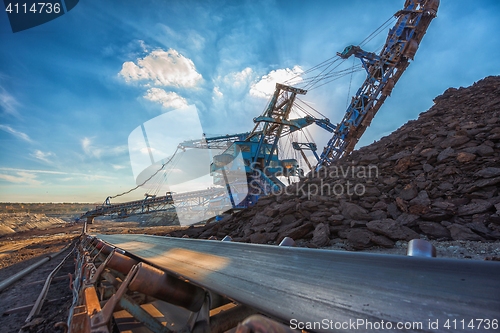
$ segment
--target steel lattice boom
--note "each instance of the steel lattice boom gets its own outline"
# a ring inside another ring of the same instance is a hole
[[[102,205],[98,206],[94,209],[83,214],[80,218],[86,218],[88,223],[92,223],[93,219],[98,216],[110,216],[118,218],[123,218],[134,215],[165,211],[170,211],[174,212],[178,209],[187,209],[206,206],[210,203],[210,200],[221,196],[223,192],[223,188],[209,188],[211,189],[174,194],[169,192],[164,196],[147,196],[141,200],[115,204],[112,204],[107,201]]]
[[[343,52],[338,54],[342,58],[347,58],[353,55],[361,60],[363,66],[367,73],[366,79],[353,98],[342,120],[335,130],[334,134],[321,154],[317,168],[323,165],[328,165],[351,152],[379,109],[391,92],[400,77],[409,64],[409,60],[413,58],[430,23],[436,15],[440,0],[407,0],[403,9],[394,14],[398,19],[394,27],[390,30],[385,44],[379,55],[364,51],[358,46],[347,46]]]

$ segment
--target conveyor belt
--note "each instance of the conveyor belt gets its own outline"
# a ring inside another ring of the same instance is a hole
[[[273,246],[140,235],[96,235],[99,239],[131,253],[149,263],[201,286],[256,309],[267,315],[277,318],[287,324],[320,322],[322,325],[313,331],[332,331],[333,325],[351,324],[335,331],[342,332],[353,332],[353,321],[361,326],[356,326],[357,331],[371,331],[369,324],[376,325],[391,323],[393,329],[383,329],[388,332],[400,332],[406,330],[396,329],[397,322],[418,325],[406,331],[433,332],[478,332],[476,320],[475,328],[467,327],[471,320],[481,319],[500,320],[500,264],[496,262],[435,258],[412,257]],[[429,323],[437,323],[438,327],[429,327]]]

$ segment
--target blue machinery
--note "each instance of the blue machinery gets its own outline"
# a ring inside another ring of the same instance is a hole
[[[404,8],[396,13],[397,22],[390,30],[385,44],[379,54],[364,51],[358,46],[347,46],[342,53],[337,54],[341,59],[346,59],[353,55],[361,60],[362,66],[368,75],[352,100],[343,119],[338,125],[334,125],[327,119],[319,119],[308,116],[296,119],[289,119],[289,115],[297,95],[305,95],[307,90],[278,84],[269,104],[262,115],[254,119],[256,125],[244,141],[235,141],[233,145],[239,147],[246,162],[249,188],[259,188],[264,195],[270,193],[266,186],[271,189],[284,186],[276,177],[296,175],[300,171],[296,160],[278,160],[277,147],[280,138],[314,123],[333,134],[319,157],[316,151],[316,144],[309,142],[305,143],[293,142],[293,148],[300,151],[306,163],[311,167],[302,150],[311,150],[317,160],[316,169],[329,165],[351,152],[381,106],[392,91],[396,83],[413,58],[432,19],[436,17],[439,0],[406,0]],[[255,178],[256,168],[264,172],[258,172],[266,177]],[[233,146],[232,151],[235,157],[236,151]]]
[[[430,23],[436,16],[439,5],[439,0],[406,0],[404,10],[398,11],[395,15],[398,19],[394,27],[390,30],[385,44],[379,55],[364,51],[360,47],[349,45],[342,53],[338,54],[341,58],[345,59],[353,55],[361,60],[363,67],[367,73],[366,79],[355,95],[346,111],[344,118],[337,127],[332,137],[323,151],[317,164],[317,168],[323,165],[329,165],[338,159],[350,153],[362,135],[385,100],[390,94],[395,85],[413,58]]]
[[[226,186],[230,195],[233,208],[243,208],[251,206],[259,197],[277,191],[285,185],[276,177],[298,176],[302,172],[296,159],[278,159],[278,147],[280,138],[314,124],[334,134],[318,156],[316,144],[309,142],[304,143],[292,142],[293,148],[300,152],[311,170],[330,165],[339,159],[350,154],[378,111],[413,58],[430,23],[436,16],[440,0],[406,0],[403,9],[395,13],[396,23],[389,31],[385,44],[379,54],[365,51],[358,46],[349,46],[336,55],[341,59],[346,59],[352,56],[358,58],[367,74],[366,79],[351,100],[343,119],[338,125],[334,125],[327,119],[320,119],[308,115],[302,118],[290,119],[291,111],[298,95],[305,95],[307,90],[278,83],[269,104],[261,116],[254,118],[255,125],[252,132],[206,138],[180,143],[179,148],[227,148],[223,154],[215,156],[210,170],[216,185]],[[131,203],[115,205],[107,205],[85,214],[81,217],[93,217],[119,211],[121,216],[153,211],[166,210],[173,206],[172,198],[168,196],[149,198]],[[225,166],[240,153],[242,154],[247,179],[239,180],[247,183],[249,189],[248,196],[240,204],[236,204],[225,178]],[[310,150],[318,162],[312,167],[303,150]],[[204,191],[198,191],[198,202],[207,202],[214,199],[203,195]],[[194,197],[187,194],[190,199]]]
[[[244,140],[235,141],[223,154],[214,157],[211,169],[216,185],[223,185],[228,183],[223,181],[223,175],[226,171],[225,164],[241,153],[243,159],[249,192],[248,197],[238,206],[233,204],[233,208],[245,208],[255,203],[259,196],[277,192],[285,186],[277,177],[285,177],[296,176],[300,172],[298,161],[294,159],[287,159],[279,160],[278,155],[279,139],[314,123],[332,132],[335,127],[328,119],[318,119],[310,116],[294,119],[289,117],[297,94],[306,94],[305,90],[284,85],[278,84],[269,104],[262,115],[254,119],[255,127]]]

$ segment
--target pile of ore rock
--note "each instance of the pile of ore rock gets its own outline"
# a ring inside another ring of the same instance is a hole
[[[391,134],[368,146],[359,149],[337,163],[315,173],[310,173],[299,182],[289,186],[282,194],[262,197],[254,207],[241,211],[218,222],[175,232],[170,235],[202,238],[231,236],[234,241],[268,244],[277,244],[286,236],[293,238],[299,246],[325,247],[342,241],[348,249],[359,250],[374,246],[391,247],[398,241],[424,237],[429,239],[486,241],[500,240],[500,76],[486,78],[467,88],[450,88],[434,100],[435,104],[415,120],[410,121]]]

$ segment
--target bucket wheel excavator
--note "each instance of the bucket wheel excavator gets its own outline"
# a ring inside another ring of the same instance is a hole
[[[228,147],[223,153],[213,157],[210,172],[214,179],[214,184],[227,188],[233,208],[238,209],[253,206],[260,196],[275,193],[285,186],[282,181],[283,177],[299,176],[303,173],[296,158],[280,158],[279,150],[282,139],[315,124],[333,134],[319,155],[316,144],[312,142],[292,142],[292,148],[299,152],[311,170],[316,170],[334,163],[341,158],[350,154],[410,63],[414,56],[432,20],[436,17],[440,0],[406,0],[403,9],[398,11],[380,27],[359,45],[350,45],[337,55],[314,68],[322,71],[309,78],[300,78],[300,84],[307,84],[304,88],[278,83],[268,105],[262,114],[254,119],[255,126],[251,132],[215,137],[206,137],[202,140],[188,141],[179,144],[184,148]],[[317,117],[310,113],[304,116],[291,118],[305,109],[304,104],[298,104],[299,96],[304,95],[308,92],[307,87],[328,83],[339,76],[351,74],[356,71],[366,71],[366,78],[350,101],[342,120],[334,126],[327,117]],[[109,203],[86,213],[81,217],[91,217],[103,215],[107,212],[124,212],[124,205],[128,211],[150,212],[156,209],[165,210],[175,206],[171,196],[167,193],[164,197],[149,198],[128,204],[120,204],[115,208]],[[227,182],[228,163],[238,156],[242,156],[246,178],[237,180],[249,189],[242,201],[231,189]],[[361,47],[365,42],[391,25],[395,22],[389,30],[385,43],[379,53],[368,52]],[[342,63],[352,56],[359,59],[361,64],[347,70],[333,71]],[[311,163],[305,155],[306,150],[310,150],[317,162]],[[314,72],[306,71],[303,76]]]

